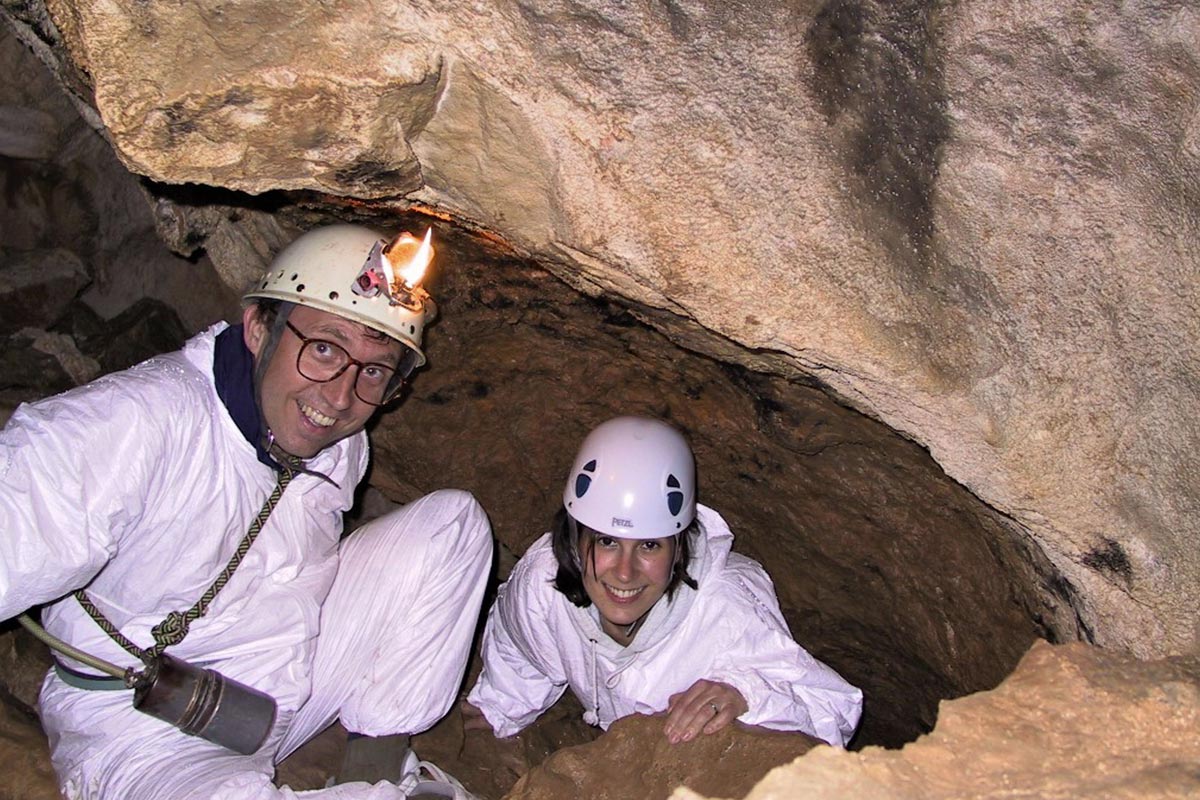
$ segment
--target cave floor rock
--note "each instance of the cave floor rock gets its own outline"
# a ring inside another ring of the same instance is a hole
[[[602,736],[579,721],[580,706],[568,696],[519,736],[501,741],[482,731],[464,734],[456,708],[435,728],[413,740],[418,753],[454,774],[485,800],[555,800],[580,797],[666,797],[676,785],[674,800],[696,800],[704,796],[772,800],[796,797],[800,786],[806,798],[863,797],[903,800],[954,798],[1179,798],[1200,796],[1200,659],[1186,656],[1145,662],[1086,644],[1054,645],[1038,641],[999,688],[943,702],[936,730],[899,750],[870,747],[853,753],[815,744],[805,736],[748,730],[728,731],[672,749],[661,735],[661,718],[627,718]],[[53,800],[57,797],[44,738],[28,705],[31,670],[45,668],[39,656],[9,632],[0,640],[0,758],[7,767],[0,777],[0,800]],[[300,789],[321,787],[340,762],[345,732],[335,725],[280,765],[277,782]]]
[[[789,762],[822,743],[802,733],[788,733],[738,725],[677,745],[671,745],[662,733],[664,717],[635,715],[620,720],[595,742],[559,751],[519,780],[504,800],[562,800],[585,797],[594,800],[623,800],[627,798],[664,798],[678,785],[721,797],[739,796],[751,788],[769,769]]]
[[[935,731],[898,751],[871,747],[855,753],[823,747],[766,776],[745,800],[773,800],[796,797],[799,786],[807,799],[865,797],[883,800],[937,800],[944,798],[1178,798],[1200,796],[1200,659],[1191,656],[1145,662],[1083,644],[1055,646],[1040,641],[1025,656],[1015,673],[994,690],[944,702]],[[700,795],[682,788],[672,795],[673,800],[698,800]]]

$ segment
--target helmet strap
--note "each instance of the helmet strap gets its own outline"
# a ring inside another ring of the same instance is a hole
[[[262,396],[262,387],[267,370],[275,354],[278,344],[281,339],[290,314],[295,305],[282,300],[277,307],[275,317],[255,365],[253,376],[253,394],[260,422],[260,429],[263,433],[263,446],[270,456],[296,472],[297,466],[302,460],[288,453],[276,443],[274,434],[269,427],[263,411]]]
[[[276,350],[291,312],[295,305],[286,301],[280,301],[273,321],[266,340],[257,360],[253,377],[255,401],[259,408],[260,420],[262,417],[261,406],[261,388],[264,376]],[[264,419],[262,427],[266,428]]]

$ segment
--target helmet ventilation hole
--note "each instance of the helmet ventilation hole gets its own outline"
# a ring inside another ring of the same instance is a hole
[[[298,292],[302,292],[306,289],[304,284],[298,284],[296,287],[296,291]]]
[[[293,273],[290,280],[294,282],[298,279],[299,276],[298,273]]]
[[[332,300],[336,301],[339,297],[339,293],[336,291],[331,291],[329,294],[329,299]]]
[[[580,474],[576,477],[574,490],[576,498],[582,498],[590,486],[592,480],[591,476],[584,473],[593,473],[596,469],[596,460],[593,459],[582,466]]]
[[[666,497],[668,508],[672,516],[677,516],[682,508],[684,499],[684,493],[680,491],[681,485],[679,481],[675,475],[669,474],[665,484],[674,491],[668,491]]]

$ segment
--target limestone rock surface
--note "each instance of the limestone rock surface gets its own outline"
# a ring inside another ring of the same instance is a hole
[[[0,311],[0,335],[28,326],[46,327],[80,296],[108,320],[143,297],[171,303],[191,331],[212,323],[229,304],[230,290],[217,279],[208,259],[191,252],[192,262],[168,252],[155,232],[156,222],[141,182],[121,165],[108,142],[79,116],[80,104],[71,104],[54,78],[7,25],[0,25],[0,107],[21,111],[18,118],[35,117],[43,121],[38,130],[38,147],[18,152],[0,151]]]
[[[160,182],[205,184],[256,193],[283,188],[426,209],[501,238],[586,293],[618,295],[666,313],[657,323],[679,342],[761,370],[813,376],[844,400],[926,446],[948,474],[1023,527],[1081,598],[1081,623],[1094,641],[1148,655],[1194,651],[1198,641],[1197,481],[1200,248],[1200,10],[1189,0],[940,3],[935,0],[632,4],[595,0],[326,4],[310,2],[115,4],[91,0],[47,0],[49,26],[34,3],[18,4],[27,38],[71,61],[64,73],[84,75],[106,135],[127,167]]]
[[[822,747],[767,775],[745,798],[749,800],[780,800],[801,794],[810,799],[868,797],[884,800],[937,800],[953,798],[1179,798],[1200,796],[1200,660],[1186,656],[1145,663],[1081,644],[1054,646],[1041,642],[1034,646],[1011,677],[997,689],[944,703],[935,732],[895,752],[871,747],[855,754]],[[678,790],[672,800],[699,800],[696,793]]]

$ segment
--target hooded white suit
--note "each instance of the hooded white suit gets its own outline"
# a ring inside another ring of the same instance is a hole
[[[483,643],[484,669],[467,699],[482,711],[498,736],[512,736],[537,718],[570,687],[586,708],[585,720],[607,729],[614,720],[635,713],[650,714],[666,710],[670,696],[703,679],[725,682],[741,692],[750,709],[739,721],[781,730],[798,730],[843,747],[855,730],[861,713],[862,693],[794,642],[782,617],[770,578],[756,561],[730,551],[733,536],[723,519],[713,510],[698,505],[699,533],[694,537],[689,574],[698,581],[698,591],[681,584],[669,602],[665,597],[654,606],[630,646],[621,647],[601,630],[596,607],[578,608],[552,585],[557,569],[549,532],[534,543],[518,563],[490,610]]]
[[[482,509],[466,492],[436,492],[363,527],[339,545],[343,517],[367,464],[367,436],[359,431],[306,462],[338,485],[308,474],[297,474],[236,573],[170,654],[264,691],[279,704],[274,732],[257,754],[243,757],[134,710],[130,690],[98,691],[69,687],[52,669],[43,684],[40,706],[60,782],[67,798],[247,799],[295,796],[272,785],[273,765],[340,716],[347,728],[368,735],[420,732],[445,714],[461,682],[490,561],[490,529]],[[18,410],[0,435],[0,620],[85,586],[91,598],[122,633],[143,648],[154,644],[148,631],[171,611],[190,609],[226,564],[277,481],[230,417],[213,384],[214,339],[223,324],[191,340],[183,349]],[[68,596],[42,611],[50,633],[119,667],[138,665]],[[325,797],[402,798],[393,785],[359,783],[304,794]],[[95,675],[96,669],[59,657],[67,667]]]

